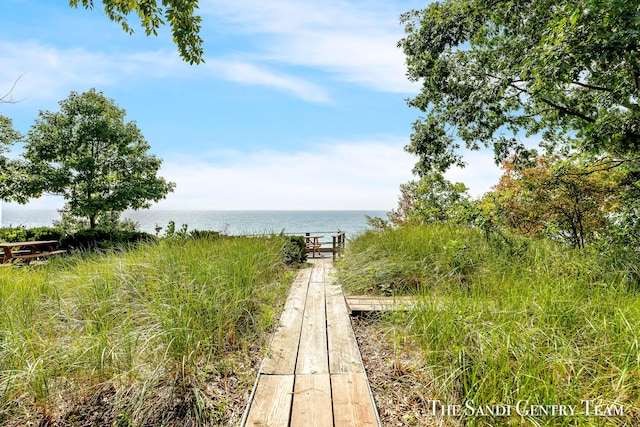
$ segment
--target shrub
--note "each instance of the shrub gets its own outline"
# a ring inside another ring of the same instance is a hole
[[[285,259],[287,264],[292,265],[306,262],[307,258],[306,242],[304,236],[288,236],[288,237],[283,248]]]
[[[211,230],[194,230],[189,233],[190,238],[200,239],[204,239],[213,240],[220,238],[222,235],[220,232]]]
[[[20,226],[18,227],[0,228],[0,241],[9,242],[35,241],[40,240],[60,240],[62,237],[62,231],[57,228],[46,227],[28,228]]]
[[[157,241],[156,237],[149,233],[134,231],[108,231],[97,229],[88,229],[79,231],[72,235],[64,237],[60,242],[61,247],[67,249],[89,250],[98,249],[110,249],[118,246],[145,241]]]

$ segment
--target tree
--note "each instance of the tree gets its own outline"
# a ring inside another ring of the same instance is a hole
[[[12,120],[6,116],[0,115],[0,201],[15,201],[21,203],[26,203],[30,197],[36,194],[30,191],[31,179],[27,172],[27,164],[23,161],[19,159],[9,159],[5,155],[13,144],[22,140],[22,136],[18,131],[14,130]],[[19,76],[15,81],[9,91],[0,96],[0,104],[13,104],[17,102],[12,98],[12,93],[17,83],[22,76]]]
[[[129,34],[133,34],[133,29],[129,24],[128,19],[132,14],[136,14],[140,20],[140,24],[147,36],[152,35],[157,35],[157,31],[160,26],[165,24],[165,18],[171,28],[174,42],[177,46],[181,57],[191,64],[203,62],[202,40],[199,34],[201,17],[194,14],[198,6],[198,0],[132,0],[128,1],[116,0],[102,0],[105,12],[109,19],[122,25],[123,30]],[[80,5],[87,9],[94,9],[94,0],[70,0],[70,5],[76,8]]]
[[[12,188],[12,176],[14,168],[14,163],[3,155],[8,151],[10,146],[15,142],[20,139],[20,134],[16,131],[13,128],[11,119],[4,116],[0,115],[0,200],[8,201],[13,198],[14,191]]]
[[[20,159],[10,159],[4,155],[14,143],[22,140],[22,135],[17,131],[13,129],[12,122],[10,118],[0,115],[0,201],[26,203],[30,197],[37,194],[37,190],[32,189],[32,180],[28,173],[26,162]]]
[[[493,149],[498,162],[527,149],[518,141],[521,136],[541,135],[545,149],[559,148],[608,155],[622,162],[637,161],[640,142],[640,14],[637,1],[559,0],[447,0],[431,4],[425,9],[404,14],[401,19],[408,35],[398,44],[406,53],[409,79],[423,83],[420,94],[407,102],[427,114],[413,124],[413,133],[407,150],[420,156],[415,171],[422,174],[432,170],[445,171],[450,165],[463,165],[463,160],[457,150],[459,140],[472,150],[487,146]]]
[[[563,240],[576,247],[582,248],[591,240],[606,233],[607,229],[618,214],[620,206],[620,187],[624,179],[624,173],[605,164],[593,164],[579,159],[566,159],[538,157],[530,167],[520,168],[510,161],[503,161],[504,172],[493,192],[485,196],[496,208],[498,216],[506,226],[520,233],[533,237],[544,236]]]
[[[157,202],[174,189],[175,184],[156,176],[162,161],[155,156],[146,154],[150,147],[134,122],[124,122],[125,111],[117,106],[113,100],[105,97],[101,92],[92,89],[81,94],[72,91],[68,98],[60,102],[60,112],[40,111],[39,117],[29,131],[25,148],[25,156],[31,163],[32,174],[38,178],[37,187],[43,191],[61,195],[68,201],[66,209],[75,216],[89,218],[90,228],[95,228],[97,218],[102,214],[149,207],[151,201]]]
[[[467,187],[461,183],[452,183],[444,178],[441,173],[429,173],[417,181],[411,181],[400,186],[401,193],[396,210],[392,210],[388,215],[391,222],[397,225],[411,224],[415,225],[449,220],[454,218],[459,207],[468,200]]]

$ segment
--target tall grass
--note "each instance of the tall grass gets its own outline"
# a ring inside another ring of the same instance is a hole
[[[74,418],[85,417],[80,409],[74,411],[74,405],[107,405],[104,422],[125,425],[163,424],[168,425],[213,425],[225,423],[224,399],[211,398],[217,393],[206,386],[212,374],[243,377],[242,358],[249,348],[259,345],[273,325],[277,309],[283,300],[291,273],[287,273],[282,252],[284,239],[274,238],[177,239],[148,244],[111,254],[74,256],[56,259],[44,266],[8,267],[0,269],[0,424],[40,418],[50,423],[64,417],[69,426]],[[250,384],[253,378],[239,378]],[[164,405],[164,411],[158,411],[158,405]]]
[[[386,317],[388,327],[395,332],[399,345],[409,339],[420,346],[433,383],[425,386],[425,392],[443,404],[480,406],[485,405],[505,405],[514,409],[511,417],[473,415],[468,410],[460,417],[449,417],[449,423],[471,425],[640,425],[640,306],[637,273],[638,259],[616,251],[576,250],[547,241],[514,241],[511,245],[489,243],[475,230],[445,225],[390,230],[366,234],[352,243],[340,268],[339,279],[348,291],[355,293],[412,294],[420,296],[421,304],[412,312]],[[573,416],[521,416],[514,411],[519,400],[538,405],[576,405]],[[594,404],[617,405],[623,411],[608,417],[594,417]],[[591,401],[590,415],[586,413],[586,400]]]

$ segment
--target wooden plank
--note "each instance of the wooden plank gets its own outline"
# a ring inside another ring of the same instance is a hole
[[[327,329],[329,364],[330,373],[364,373],[363,367],[359,350],[352,327],[340,285],[330,285],[326,287],[327,309]]]
[[[325,277],[325,283],[328,284],[332,284],[335,280],[337,275],[337,271],[335,267],[334,267],[332,263],[325,265],[325,273],[324,271]]]
[[[311,268],[306,268],[299,270],[294,281],[293,286],[297,283],[301,283],[306,286],[309,282],[311,274]]]
[[[377,311],[396,311],[409,310],[413,308],[417,302],[417,298],[410,296],[388,297],[349,296],[345,297],[345,299],[350,313],[356,312]]]
[[[330,376],[327,374],[318,374],[316,375],[296,375],[295,382],[291,422],[291,427],[333,427],[333,420]]]
[[[13,258],[18,259],[42,258],[46,258],[54,255],[66,253],[68,252],[65,250],[57,250],[55,251],[51,251],[32,253],[20,254],[16,254],[16,252],[13,252]]]
[[[53,245],[58,244],[58,240],[47,240],[45,241],[34,241],[16,242],[0,243],[0,248],[11,247],[30,246],[34,246]]]
[[[47,258],[51,256],[51,252],[40,252],[38,253],[32,254],[28,254],[15,256],[10,259],[12,259],[17,262],[20,260],[26,260],[40,258]]]
[[[258,426],[287,427],[289,424],[290,413],[291,409],[294,383],[294,375],[260,375],[247,418],[245,425],[246,427]]]
[[[327,336],[326,327],[325,287],[323,283],[315,283],[311,282],[309,287],[298,351],[298,359],[296,369],[296,374],[310,374],[329,373],[328,368]]]
[[[331,377],[331,383],[334,417],[334,425],[337,427],[344,427],[351,426],[355,427],[372,426],[380,426],[377,414],[367,382],[366,374],[333,374]]]
[[[352,302],[375,303],[396,303],[400,304],[407,303],[415,303],[419,297],[415,296],[369,296],[349,295],[345,297],[348,303]]]
[[[311,272],[311,269],[304,269],[299,272],[293,283],[282,314],[279,321],[279,325],[271,341],[267,355],[263,361],[261,373],[268,374],[294,374],[295,370],[297,355],[296,349],[298,348],[303,320],[303,317]]]
[[[311,277],[310,282],[313,283],[324,283],[324,267],[323,263],[315,263],[311,273]]]

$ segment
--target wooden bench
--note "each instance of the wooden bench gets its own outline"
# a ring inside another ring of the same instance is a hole
[[[19,242],[3,243],[0,244],[0,248],[3,252],[3,256],[0,259],[0,263],[5,264],[22,261],[29,262],[36,259],[45,259],[51,256],[68,252],[65,250],[54,250],[59,241],[53,240],[48,241]]]

